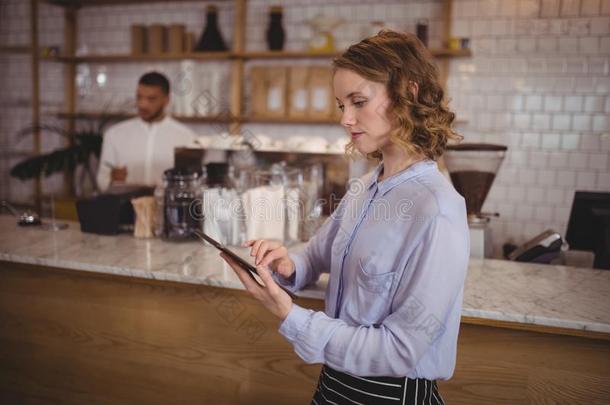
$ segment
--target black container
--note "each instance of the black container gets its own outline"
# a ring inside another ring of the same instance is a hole
[[[216,6],[209,5],[206,10],[206,26],[195,48],[195,52],[227,51],[228,49],[226,44],[222,37],[221,33],[218,26],[218,11]]]
[[[209,163],[206,165],[207,179],[207,187],[226,187],[230,184],[229,173],[229,163]]]
[[[271,6],[269,14],[269,25],[266,32],[266,38],[269,51],[270,50],[274,50],[279,51],[284,48],[285,38],[285,32],[282,23],[282,19],[283,15],[282,11],[282,7],[278,6]]]
[[[76,207],[81,229],[82,232],[106,235],[112,235],[127,232],[132,232],[135,219],[133,207],[131,203],[131,199],[143,196],[149,196],[153,194],[153,190],[151,187],[129,186],[122,186],[109,189],[108,192],[89,198],[76,201]]]

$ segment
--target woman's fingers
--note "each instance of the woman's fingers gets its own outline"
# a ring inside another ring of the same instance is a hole
[[[264,239],[259,239],[255,240],[248,240],[244,242],[242,246],[247,247],[251,247],[251,256],[255,256],[258,252],[258,251],[263,244],[271,246],[271,248],[275,248],[281,246],[281,244],[280,243],[276,241],[272,241]]]
[[[262,260],[265,255],[270,248],[270,242],[265,240],[260,244],[257,252],[255,261],[255,265],[258,265]]]
[[[274,261],[277,259],[281,258],[286,255],[287,252],[285,247],[281,246],[277,248],[269,251],[260,262],[258,265],[263,266],[268,266]]]
[[[264,239],[260,239],[255,241],[254,242],[251,249],[250,255],[254,257],[256,256],[261,244],[266,241]]]
[[[273,250],[283,246],[279,242],[273,241],[263,240],[261,239],[253,243],[250,255],[251,256],[255,257],[255,264],[259,265],[269,250]]]

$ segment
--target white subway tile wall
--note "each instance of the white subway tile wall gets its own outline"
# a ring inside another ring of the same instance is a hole
[[[506,144],[509,150],[483,210],[501,213],[491,221],[496,256],[505,241],[520,243],[550,227],[565,232],[574,190],[610,190],[610,76],[610,0],[454,0],[453,36],[470,38],[474,57],[451,60],[448,87],[451,105],[460,119],[469,120],[457,127],[467,142],[489,142]],[[320,0],[249,0],[247,13],[246,50],[264,50],[269,5],[283,5],[288,50],[305,50],[312,31],[307,21],[321,14],[342,18],[344,22],[335,32],[337,48],[344,48],[371,32],[371,21],[382,20],[387,27],[413,32],[418,18],[429,19],[430,47],[440,47],[442,10],[440,0],[380,0],[373,6],[358,1]],[[228,83],[229,64],[223,62],[201,63],[168,62],[78,65],[78,108],[83,111],[132,109],[136,79],[145,71],[155,69],[166,73],[172,80],[176,101],[186,92],[208,90],[216,95],[217,110],[227,109],[227,88],[210,88],[211,83]],[[130,51],[130,26],[134,24],[181,23],[198,38],[205,20],[205,2],[186,2],[82,8],[79,12],[78,54],[124,54]],[[0,78],[5,94],[0,124],[2,150],[31,149],[31,138],[15,139],[17,131],[31,122],[29,57],[3,54],[0,58]],[[29,3],[17,0],[1,0],[0,45],[25,45],[29,40]],[[57,122],[52,115],[63,108],[63,65],[44,61],[41,71],[42,101],[45,122]],[[332,140],[342,136],[343,131],[336,126],[250,124],[243,129],[277,138],[294,134],[324,136]],[[40,11],[40,39],[43,46],[61,46],[63,38],[63,9],[42,3]],[[14,161],[2,158],[0,162],[0,197],[26,198],[32,186],[9,178],[8,171]],[[221,30],[227,44],[231,45],[234,14],[232,2],[217,2]],[[223,125],[192,124],[193,129],[202,134],[227,130]],[[49,150],[62,144],[54,135],[44,134],[43,149]],[[284,64],[308,63],[304,61],[280,61]],[[173,111],[180,112],[180,103],[174,102]],[[217,71],[214,81],[205,75]],[[261,61],[248,62],[247,68]]]
[[[610,125],[609,68],[610,2],[577,0],[487,1],[454,0],[454,9],[459,10],[454,19],[455,35],[471,37],[474,55],[471,59],[452,62],[448,90],[458,115],[474,118],[459,128],[467,141],[487,141],[493,131],[498,142],[509,146],[509,151],[483,210],[500,212],[500,217],[491,220],[496,256],[505,241],[521,243],[550,227],[564,234],[575,190],[610,191]],[[497,99],[505,99],[510,118],[506,125],[491,128],[475,116],[492,116],[498,108]],[[475,27],[487,26],[490,20],[496,28],[484,32]],[[475,97],[487,99],[488,103],[471,103]],[[498,83],[490,88],[488,81]],[[503,193],[493,192],[500,187]]]

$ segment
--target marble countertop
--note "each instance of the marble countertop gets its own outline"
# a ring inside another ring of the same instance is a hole
[[[239,279],[218,255],[218,251],[199,242],[174,243],[155,239],[137,239],[130,235],[104,236],[82,233],[77,223],[69,223],[69,229],[54,232],[37,227],[19,227],[12,216],[0,216],[0,260],[117,275],[243,289]],[[520,263],[498,260],[483,260],[471,259],[464,294],[463,315],[476,318],[599,332],[610,333],[610,271]],[[324,275],[317,284],[299,292],[299,296],[323,300],[328,278]],[[247,248],[239,252],[247,257]]]

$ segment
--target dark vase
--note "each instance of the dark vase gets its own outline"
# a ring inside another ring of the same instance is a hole
[[[203,52],[204,51],[227,51],[228,49],[223,39],[219,29],[217,20],[218,12],[216,6],[208,6],[206,12],[206,26],[195,48],[195,51]]]
[[[421,19],[417,22],[416,29],[416,35],[421,42],[427,47],[428,45],[428,20],[426,19]]]
[[[269,50],[282,50],[284,46],[285,40],[285,32],[282,23],[282,8],[278,6],[274,6],[270,8],[270,12],[269,14],[270,18],[269,25],[266,32],[267,45]]]

